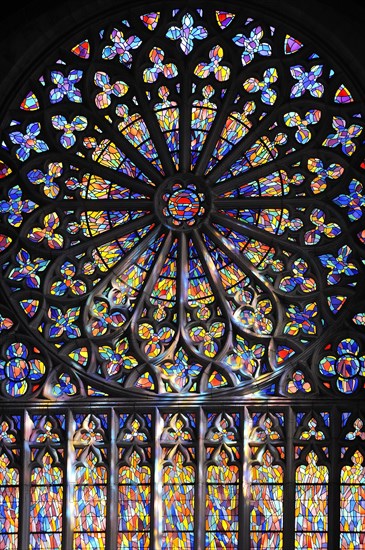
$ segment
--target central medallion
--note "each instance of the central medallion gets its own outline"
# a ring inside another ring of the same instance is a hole
[[[163,183],[157,191],[155,204],[156,210],[163,224],[172,229],[187,230],[195,227],[200,224],[205,217],[210,207],[209,193],[207,187],[196,178],[190,175],[181,175],[181,176],[170,178]]]
[[[193,184],[189,185],[187,189],[184,189],[180,184],[176,184],[173,188],[173,193],[170,195],[166,194],[163,198],[167,201],[167,209],[165,206],[163,212],[166,217],[170,216],[173,218],[173,222],[177,225],[185,221],[189,224],[195,223],[195,217],[202,215],[204,212],[204,208],[201,204],[205,197],[196,193],[196,188]]]

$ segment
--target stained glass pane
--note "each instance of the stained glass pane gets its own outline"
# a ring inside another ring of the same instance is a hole
[[[186,464],[182,452],[178,452],[171,458],[171,464],[166,464],[163,471],[162,484],[162,497],[163,529],[164,533],[163,538],[162,548],[166,549],[175,548],[193,548],[194,540],[194,515],[195,471],[193,466]]]
[[[120,538],[120,548],[130,547],[125,544],[138,544],[137,548],[147,548],[149,539],[151,506],[151,490],[150,486],[151,478],[151,469],[146,465],[141,464],[142,460],[137,452],[133,452],[130,458],[130,464],[121,467],[119,471],[119,506],[118,510]]]
[[[355,550],[362,550],[365,546],[365,533],[356,533],[350,532],[352,533],[340,533],[340,545],[341,549],[348,550],[352,549]]]
[[[62,548],[62,538],[61,533],[52,533],[54,534],[46,533],[41,533],[37,534],[32,532],[30,535],[29,548],[32,549],[43,550],[47,550],[57,548]]]
[[[263,550],[275,549],[279,548],[283,548],[283,534],[280,532],[270,532],[262,533],[258,531],[254,531],[256,532],[251,532],[250,537],[250,544],[251,544],[250,548],[255,548],[253,549],[259,548]]]
[[[0,519],[1,519],[3,542],[10,545],[12,540],[16,542],[19,522],[18,518],[19,510],[19,473],[17,469],[13,468],[7,455],[5,453],[0,456],[0,469],[1,473],[0,478]]]
[[[128,550],[132,549],[141,550],[147,550],[150,546],[150,536],[146,534],[139,532],[141,533],[119,533],[118,538],[118,550]]]
[[[2,534],[4,533],[0,534],[0,546],[1,544],[3,548],[14,548],[14,549],[18,547],[18,535],[16,534]]]
[[[310,451],[307,456],[307,465],[300,465],[296,470],[296,491],[295,518],[296,538],[295,540],[296,548],[310,547],[318,549],[327,548],[328,512],[328,470],[326,466],[321,465],[317,465],[318,458],[314,452]]]
[[[62,523],[63,483],[63,475],[62,471],[59,467],[53,466],[53,460],[48,453],[43,456],[43,466],[34,468],[32,472],[31,481],[32,485],[31,490],[30,519],[30,530],[33,535],[35,540],[43,540],[42,545],[46,544],[45,537],[35,535],[35,533],[46,533],[52,537],[56,537],[57,540],[61,541]]]
[[[90,532],[86,533],[75,533],[73,550],[105,550],[105,534],[101,533],[93,532],[93,533]]]
[[[273,465],[273,458],[267,450],[262,457],[262,465],[251,466],[250,475],[252,481],[251,490],[250,513],[251,549],[266,548],[282,549],[283,511],[283,468],[280,466]]]
[[[341,544],[344,549],[348,549],[352,548],[359,549],[363,548],[365,543],[364,535],[365,523],[365,469],[363,465],[363,456],[359,451],[355,451],[354,455],[351,457],[352,465],[343,466],[341,473],[340,502],[340,516]]]
[[[19,498],[19,487],[7,487],[1,486],[1,499],[2,505],[1,509],[2,513],[2,523],[9,533],[17,531],[18,524]]]
[[[97,544],[104,549],[106,524],[107,486],[107,472],[104,466],[99,465],[97,456],[90,453],[85,458],[85,464],[76,468],[76,483],[73,497],[75,534],[74,535],[74,546],[75,550],[86,548],[99,548]]]
[[[239,514],[239,470],[237,466],[231,463],[230,457],[223,450],[215,456],[215,464],[211,464],[207,469],[206,519],[206,547],[209,548],[209,544],[212,544],[214,548],[228,548],[238,540]]]

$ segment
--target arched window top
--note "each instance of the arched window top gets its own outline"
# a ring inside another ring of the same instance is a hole
[[[303,464],[297,467],[296,472],[296,481],[299,483],[309,483],[313,484],[324,483],[328,482],[328,469],[325,465],[318,464],[318,457],[314,451],[310,451],[306,457],[307,466]]]
[[[181,398],[203,395],[354,396],[363,391],[365,372],[363,330],[365,315],[361,286],[364,273],[364,108],[359,90],[336,60],[305,34],[252,7],[204,3],[184,6],[142,5],[108,14],[60,41],[17,89],[2,122],[0,222],[1,287],[6,300],[0,309],[0,337],[3,343],[0,364],[0,389],[3,399],[95,397],[109,396]]]

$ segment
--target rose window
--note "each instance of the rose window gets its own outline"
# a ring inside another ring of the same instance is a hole
[[[0,312],[1,336],[8,335],[2,361],[2,396],[24,397],[41,394],[54,397],[93,394],[119,395],[125,391],[145,395],[177,393],[219,395],[227,390],[241,394],[310,391],[312,375],[323,389],[351,395],[365,385],[362,338],[336,334],[346,325],[361,332],[365,314],[355,294],[364,278],[364,222],[364,114],[356,91],[344,79],[343,71],[307,40],[252,10],[223,11],[214,1],[202,9],[161,7],[151,12],[133,7],[126,16],[106,18],[104,26],[79,33],[50,52],[47,60],[14,96],[2,126],[1,157],[0,242],[4,303]]]

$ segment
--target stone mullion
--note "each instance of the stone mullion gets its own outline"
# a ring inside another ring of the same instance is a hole
[[[205,412],[201,407],[197,413],[197,432],[196,455],[196,472],[195,495],[195,508],[194,525],[195,535],[194,537],[196,550],[205,550],[205,509],[206,511],[205,500],[206,487],[205,462],[204,458],[205,454],[204,437],[206,430],[206,419]]]
[[[21,448],[21,454],[20,485],[19,504],[18,549],[21,550],[29,550],[29,536],[30,528],[29,524],[30,512],[30,478],[31,474],[30,461],[30,445],[29,443],[31,431],[31,423],[28,411],[24,409],[22,417],[23,429],[23,448]]]
[[[113,408],[109,410],[109,416],[108,460],[109,468],[108,483],[107,492],[108,496],[107,501],[107,512],[106,535],[106,547],[109,550],[113,550],[117,549],[118,529],[118,450],[116,442],[118,426],[118,418]]]
[[[152,494],[151,496],[153,500],[153,507],[151,510],[151,547],[155,550],[161,550],[162,532],[162,456],[161,437],[163,429],[163,419],[159,410],[156,407],[155,412],[155,423],[154,438],[153,477]]]
[[[341,448],[339,443],[341,430],[341,413],[332,407],[330,419],[329,466],[328,506],[328,548],[340,548],[340,490],[341,460]]]
[[[239,539],[240,547],[250,549],[250,508],[251,486],[249,473],[250,459],[249,434],[250,436],[250,416],[247,407],[243,407],[241,415],[242,428],[241,432],[242,438],[242,446],[240,480],[239,514],[240,519],[239,524],[239,531],[238,535]]]
[[[295,470],[294,447],[294,438],[296,422],[295,417],[295,413],[290,406],[286,410],[285,420],[286,424],[285,459],[283,497],[283,548],[294,548],[295,526]]]
[[[64,488],[63,513],[62,544],[64,548],[73,548],[73,533],[74,511],[73,501],[74,491],[74,452],[73,443],[74,431],[73,414],[71,410],[68,410],[66,414],[66,425],[67,443],[65,446],[65,455],[64,462],[65,466],[64,473]]]

